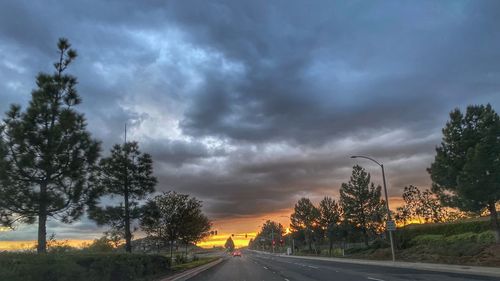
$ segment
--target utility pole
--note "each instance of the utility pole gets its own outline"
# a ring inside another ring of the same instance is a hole
[[[388,220],[386,224],[386,228],[389,233],[391,248],[392,256],[392,260],[394,263],[395,259],[395,251],[392,232],[393,232],[395,227],[395,223],[392,221],[391,212],[389,207],[389,203],[386,184],[385,173],[383,164],[380,163],[374,159],[366,156],[362,156],[356,155],[358,156],[351,156],[351,158],[362,158],[370,160],[380,166],[382,171],[383,182],[385,197],[387,212],[387,214]]]

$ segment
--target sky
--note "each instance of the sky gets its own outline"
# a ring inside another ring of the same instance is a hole
[[[78,90],[83,100],[79,110],[86,114],[89,132],[103,144],[103,155],[107,155],[112,144],[123,142],[124,123],[128,125],[128,139],[138,141],[141,149],[154,157],[158,192],[172,190],[192,195],[203,201],[205,213],[214,221],[214,228],[223,234],[255,232],[265,219],[277,220],[288,226],[288,216],[298,198],[308,197],[317,202],[326,195],[338,198],[340,183],[348,181],[353,165],[360,164],[370,172],[375,183],[381,184],[380,168],[362,159],[350,159],[350,155],[359,154],[372,156],[385,165],[391,204],[397,205],[404,186],[412,184],[424,188],[431,186],[427,172],[441,138],[441,131],[451,110],[473,104],[491,103],[500,112],[500,1],[233,1],[130,1],[126,0],[46,1],[0,0],[0,112],[4,113],[13,102],[25,107],[35,86],[34,77],[38,72],[52,72],[52,64],[57,56],[55,45],[59,37],[67,37],[80,55],[68,71],[79,78]],[[100,236],[105,229],[84,218],[71,226],[50,220],[47,231],[62,239],[89,239]],[[16,231],[0,232],[0,241],[36,239],[36,226],[19,226]]]

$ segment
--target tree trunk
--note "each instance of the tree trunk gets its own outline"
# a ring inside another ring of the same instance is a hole
[[[329,238],[329,256],[333,255],[332,254],[333,244],[333,238],[331,235]]]
[[[125,246],[126,252],[131,253],[132,251],[131,240],[130,221],[130,215],[129,204],[128,191],[126,186],[125,195],[124,193],[125,205],[124,204],[125,212],[125,236],[126,244]]]
[[[308,245],[309,252],[313,251],[312,250],[312,242],[311,235],[306,232],[305,237],[306,241]]]
[[[173,256],[173,242],[171,239],[170,244],[170,256],[172,262]]]
[[[500,244],[500,229],[498,221],[498,214],[496,208],[496,202],[490,202],[488,206],[489,212],[490,212],[491,224],[493,230],[495,234],[496,243],[499,244]]]
[[[46,188],[47,188],[46,184],[42,184],[40,187],[40,198],[38,218],[38,236],[37,253],[39,254],[46,253],[47,249],[46,250],[47,245],[46,240],[46,223],[47,219],[46,192]]]
[[[368,235],[366,229],[363,229],[363,234],[364,242],[367,247],[369,246]]]

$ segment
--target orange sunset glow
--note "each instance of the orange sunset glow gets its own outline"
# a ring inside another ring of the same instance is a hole
[[[30,250],[34,250],[37,242],[33,240],[29,241],[0,241],[0,251],[17,251]],[[62,240],[64,241],[60,241],[69,246],[77,248],[81,248],[91,243],[92,243],[93,240]]]

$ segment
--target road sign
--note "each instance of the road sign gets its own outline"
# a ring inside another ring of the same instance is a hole
[[[386,225],[386,229],[389,231],[394,231],[396,230],[396,226],[395,221],[391,220],[389,221],[387,221]]]

